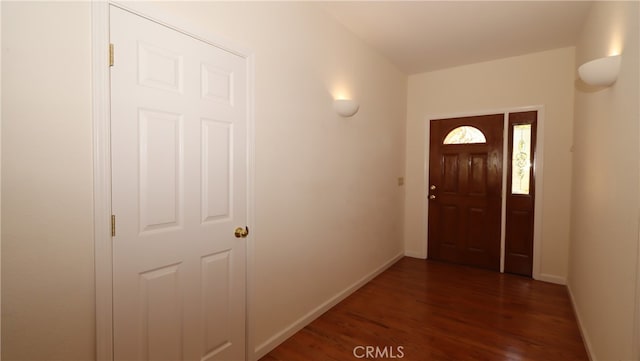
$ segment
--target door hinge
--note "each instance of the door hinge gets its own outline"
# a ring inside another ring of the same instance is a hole
[[[114,237],[116,236],[116,217],[115,215],[111,215],[111,236]]]
[[[109,65],[110,67],[114,66],[114,44],[110,43],[109,46]]]

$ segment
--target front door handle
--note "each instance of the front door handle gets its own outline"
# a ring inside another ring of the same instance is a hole
[[[248,236],[249,232],[249,230],[247,226],[243,227],[245,228],[239,227],[237,227],[234,232],[235,237],[238,238],[245,238]]]
[[[435,195],[431,195],[430,194],[429,199],[432,200],[436,199],[436,196]]]

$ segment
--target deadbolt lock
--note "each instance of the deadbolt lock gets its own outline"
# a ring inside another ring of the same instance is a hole
[[[431,190],[435,190],[436,188],[436,186],[434,185],[432,185],[428,188]]]
[[[234,234],[236,238],[245,238],[248,236],[249,232],[248,228],[246,225],[243,229],[243,227],[239,227],[235,229]]]

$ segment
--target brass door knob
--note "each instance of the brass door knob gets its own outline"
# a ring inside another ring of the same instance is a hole
[[[431,200],[435,199],[437,197],[434,195],[430,195],[429,198]]]
[[[245,238],[248,236],[249,232],[248,227],[245,226],[244,228],[240,227],[236,228],[234,232],[235,237],[238,238]]]

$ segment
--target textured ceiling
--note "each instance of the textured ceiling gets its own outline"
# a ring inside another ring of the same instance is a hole
[[[574,45],[592,2],[580,1],[351,1],[344,1],[319,3],[323,8],[347,28],[376,49],[407,74],[412,74],[485,61]]]

